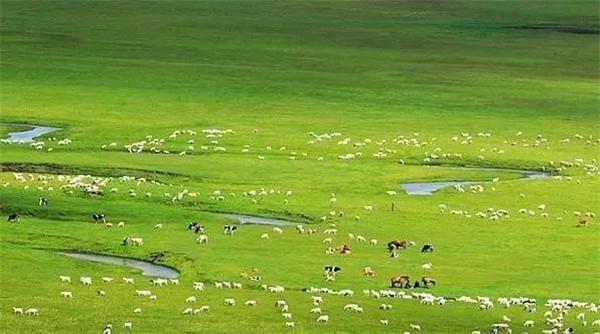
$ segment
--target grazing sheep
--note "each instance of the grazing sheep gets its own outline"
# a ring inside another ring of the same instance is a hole
[[[202,244],[204,243],[205,245],[208,241],[208,239],[207,235],[203,234],[201,234],[197,237],[196,242]]]
[[[80,282],[84,285],[90,285],[92,284],[92,280],[91,277],[82,277],[84,276],[80,277]]]
[[[162,229],[163,228],[163,224],[156,224],[155,226],[154,224],[154,229]]]
[[[268,233],[263,233],[260,237],[261,239],[268,240],[269,238],[269,237]]]
[[[185,299],[186,304],[187,303],[189,303],[196,302],[196,298],[195,296],[191,296]]]
[[[12,307],[14,315],[15,314],[19,314],[23,315],[24,313],[24,312],[23,308]]]
[[[421,331],[421,329],[420,325],[410,324],[410,329],[416,331]]]
[[[191,308],[187,308],[181,313],[184,315],[192,315],[194,310]]]
[[[35,316],[39,316],[39,310],[36,308],[27,308],[29,309],[25,310],[25,315]]]
[[[290,313],[282,313],[282,317],[285,319],[292,319],[292,314]]]
[[[141,308],[135,308],[133,311],[134,314],[141,314],[142,311]]]
[[[106,295],[105,291],[101,290],[98,290],[97,293],[98,296],[104,296]]]
[[[389,325],[389,321],[386,319],[381,319],[379,320],[380,324],[385,326]]]
[[[227,298],[223,300],[225,301],[224,302],[225,306],[235,306],[235,304],[236,304],[234,299],[232,298]]]
[[[117,224],[117,228],[123,228],[125,227],[125,223],[121,221],[122,222],[118,222]]]
[[[319,307],[314,307],[316,308],[312,308],[310,311],[310,313],[317,314],[321,314],[322,312],[321,308]]]
[[[71,281],[71,280],[70,276],[60,276],[60,281],[64,283],[66,282],[70,283]]]
[[[125,284],[134,284],[134,280],[133,278],[123,277],[122,276],[122,280],[123,280]]]
[[[72,292],[68,291],[63,291],[59,293],[61,294],[60,295],[65,298],[72,298]]]
[[[321,315],[317,318],[316,322],[321,323],[327,323],[329,320],[329,316],[327,315]]]
[[[532,320],[526,320],[523,325],[525,327],[533,327],[534,325],[534,321]]]
[[[170,284],[178,286],[180,285],[180,283],[179,279],[169,279]]]
[[[369,241],[370,245],[376,245],[378,244],[378,240],[376,239],[372,239]]]
[[[132,330],[133,327],[132,322],[125,322],[123,326],[123,329],[126,330]]]
[[[102,277],[102,282],[105,283],[109,283],[113,281],[113,278],[107,277]]]
[[[290,328],[294,328],[295,326],[294,322],[285,322],[285,326]]]
[[[283,234],[283,230],[281,228],[275,227],[274,226],[273,231],[274,233],[279,234]]]
[[[256,306],[257,302],[254,300],[249,300],[245,302],[244,305],[247,306]]]

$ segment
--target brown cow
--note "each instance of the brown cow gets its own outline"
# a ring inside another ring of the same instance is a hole
[[[403,275],[399,276],[395,276],[390,279],[391,285],[392,288],[397,287],[402,288],[410,285],[410,279],[408,275]]]
[[[408,241],[395,239],[387,243],[387,248],[389,252],[393,252],[394,250],[402,248],[402,249],[406,249],[408,244],[407,242]]]
[[[437,281],[429,277],[424,276],[421,280],[423,284],[424,287],[428,288],[431,286],[429,285],[435,286]]]
[[[580,219],[577,224],[576,227],[584,227],[588,225],[588,221],[584,219]]]

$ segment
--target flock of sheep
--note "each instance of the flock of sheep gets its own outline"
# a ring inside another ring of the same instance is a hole
[[[174,204],[203,197],[216,203],[230,199],[247,198],[255,205],[268,196],[279,196],[286,206],[294,193],[290,190],[260,187],[236,193],[213,189],[206,195],[201,190],[190,190],[148,179],[125,176],[116,178],[87,175],[53,175],[13,173],[13,180],[25,190],[35,189],[48,194],[58,189],[71,196],[80,191],[89,196],[100,196],[119,192],[119,185],[125,186],[128,197],[135,198],[142,187],[146,187],[142,193],[144,198],[152,198],[154,194],[146,189],[165,187],[161,197]],[[357,141],[336,132],[319,134],[310,132],[308,144],[334,143],[342,148],[352,146],[353,150],[337,155],[338,160],[355,160],[364,156],[363,151],[370,146],[375,146],[374,158],[381,159],[397,153],[403,147],[425,149],[423,162],[428,164],[445,159],[462,159],[462,153],[443,151],[436,137],[424,141],[417,132],[408,137],[399,136],[390,141],[365,138]],[[537,312],[538,305],[534,299],[522,297],[500,297],[494,301],[488,297],[444,297],[417,290],[394,289],[393,279],[391,289],[363,289],[363,297],[386,300],[377,310],[382,315],[379,320],[380,326],[388,326],[393,319],[382,316],[393,307],[391,300],[417,302],[422,305],[442,307],[452,303],[473,304],[477,310],[484,311],[498,307],[519,307],[529,313]],[[542,305],[549,309],[544,314],[544,334],[574,333],[573,329],[565,325],[565,316],[576,309],[582,326],[589,326],[586,318],[599,311],[595,303],[567,300],[549,300]],[[185,148],[179,151],[180,156],[195,154],[197,132],[193,130],[175,130],[166,139],[148,135],[142,140],[123,145],[128,153],[151,153],[170,154],[175,151],[164,146],[171,147],[179,137],[185,137]],[[323,303],[328,298],[351,298],[351,302],[343,306],[343,311],[360,314],[368,311],[355,300],[354,291],[349,289],[333,290],[326,288],[311,287],[306,289],[313,307],[304,311],[314,315],[314,321],[323,324],[333,321],[324,311]],[[322,232],[326,255],[341,254],[347,255],[353,252],[347,243],[332,248],[339,229],[334,220],[346,216],[343,209],[332,209],[317,219],[328,224]],[[511,210],[504,208],[488,208],[477,210],[451,208],[441,203],[438,208],[441,213],[464,217],[497,220],[510,218]],[[200,132],[208,142],[200,145],[200,151],[228,152],[222,141],[226,136],[237,134],[233,130],[205,129]],[[503,154],[511,147],[549,147],[549,140],[539,135],[532,141],[521,139],[522,133],[517,133],[514,139],[503,141],[504,148],[481,149],[479,153]],[[587,176],[600,175],[595,159],[587,163],[580,157],[572,161],[548,162],[549,167],[557,173],[572,168],[582,168]],[[192,316],[211,311],[211,305],[191,306],[197,302],[197,295],[191,295],[182,302],[182,316]],[[286,299],[281,299],[274,303],[282,318],[284,327],[294,328],[297,323]],[[588,221],[596,217],[587,207],[568,212],[563,210],[555,219],[561,221],[566,214],[580,218],[578,226],[586,226]],[[482,132],[475,135],[463,133],[450,138],[451,144],[472,145],[477,138],[489,138],[491,133]],[[515,327],[509,317],[505,315],[487,329],[491,333],[511,333]],[[536,208],[521,208],[517,211],[523,215],[550,218],[550,208],[540,203]],[[379,248],[379,240],[348,231],[347,240]],[[596,146],[600,139],[578,135],[560,140],[557,145],[567,145],[578,140]],[[104,213],[93,214],[93,221],[103,223],[106,228],[125,228],[125,222],[107,222]],[[38,308],[13,306],[14,315],[40,316]],[[243,289],[242,282],[218,281],[213,283],[215,289]],[[180,286],[179,279],[158,279],[151,281],[152,287]],[[144,247],[144,238],[137,236],[125,236],[122,245]],[[482,192],[486,189],[481,183],[467,186],[455,186],[458,192]],[[259,287],[267,293],[286,294],[284,286],[263,284]],[[149,290],[135,288],[134,296],[157,301],[157,296]],[[272,227],[273,235],[266,232],[260,235],[260,239],[268,240],[287,231],[286,227]],[[286,152],[291,160],[309,157],[308,153],[289,152],[287,146],[280,146],[277,151]],[[315,235],[318,231],[303,225],[293,226],[297,235]],[[191,285],[191,293],[203,293],[209,285],[195,280]],[[202,230],[197,229],[196,243],[208,245],[208,235]],[[223,305],[234,308],[238,305],[234,296],[223,299]],[[246,299],[241,305],[251,308],[262,302],[256,299]],[[425,272],[424,283],[433,266],[430,261],[420,265]],[[338,271],[326,269],[325,281],[333,281]],[[92,277],[81,276],[79,282],[85,286],[93,286]],[[59,297],[69,299],[76,298],[70,290],[59,291]],[[339,200],[333,192],[324,205],[334,206]],[[369,278],[377,275],[372,267],[364,267],[364,276]],[[70,276],[60,275],[60,281],[65,287],[72,283]],[[421,331],[421,324],[411,324],[405,333]],[[367,202],[362,208],[365,215],[373,212],[375,207]],[[117,150],[117,142],[102,145],[102,150]],[[112,324],[105,324],[102,334],[111,334],[114,330]],[[244,145],[240,150],[243,155],[254,151],[251,145]],[[102,285],[108,287],[114,280],[110,277],[101,277]],[[534,320],[526,320],[520,327],[529,328],[536,326]],[[135,286],[134,278],[122,277],[123,284]],[[43,149],[44,142],[37,141],[31,144],[37,150]],[[557,180],[571,182],[573,177],[556,175]],[[133,321],[123,323],[122,329],[133,330]],[[107,292],[104,288],[96,291],[97,297],[105,296]],[[42,196],[38,204],[48,206],[48,199]],[[68,145],[72,141],[66,139],[58,141],[58,145]],[[397,196],[396,190],[386,190],[388,196]],[[599,319],[590,322],[590,326],[600,326]],[[408,241],[403,249],[417,244],[413,241]],[[140,314],[143,309],[135,307],[133,314]],[[233,235],[236,231],[230,228],[223,232]],[[154,226],[157,231],[164,227],[161,223]],[[260,281],[260,276],[253,274],[253,281]],[[389,253],[397,256],[398,246]],[[318,155],[316,160],[323,161],[325,155]],[[9,187],[12,181],[6,181],[2,186]],[[355,215],[352,219],[359,221],[362,217]],[[275,151],[269,145],[265,151]],[[471,334],[478,334],[482,330],[474,330]],[[264,152],[258,159],[265,160]],[[482,154],[477,159],[487,159]],[[430,288],[427,284],[421,288]]]

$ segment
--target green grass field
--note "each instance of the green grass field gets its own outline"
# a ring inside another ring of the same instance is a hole
[[[420,324],[422,333],[488,333],[490,325],[510,317],[512,333],[540,333],[553,328],[544,323],[547,299],[569,299],[589,304],[564,313],[563,328],[572,327],[577,334],[599,332],[592,303],[600,303],[599,195],[599,3],[593,1],[93,1],[2,1],[0,5],[0,139],[35,124],[62,128],[35,140],[45,142],[41,150],[26,144],[0,143],[0,333],[100,333],[109,322],[122,334],[124,322],[133,322],[132,333],[418,333],[409,325]],[[147,259],[162,251],[161,263],[179,270],[181,286],[155,287],[137,270],[67,258],[56,253],[65,250]],[[416,299],[366,297],[362,291],[389,289],[390,277],[408,273],[414,281],[427,274],[438,281],[434,288],[404,290],[448,298],[488,296],[495,307],[480,312],[477,304],[450,301],[445,305],[423,305]],[[236,236],[223,235],[223,225],[232,223],[217,212],[236,213],[289,220],[318,231],[315,235],[297,234],[293,225],[279,235],[269,226],[241,226]],[[466,180],[482,186],[482,191],[442,189],[429,196],[408,196],[400,187],[400,182]],[[317,323],[308,287],[354,290],[353,298],[326,294],[321,308],[330,318],[327,324]],[[506,309],[496,301],[503,296],[536,298],[537,312],[525,312],[518,304]],[[516,171],[481,171],[480,167],[547,171],[552,177],[524,181]],[[198,244],[186,227],[193,219],[205,225],[208,244]],[[416,242],[393,259],[384,245],[395,238]],[[91,223],[91,213],[104,212],[109,223],[125,222],[124,229]],[[333,263],[342,268],[335,281],[326,283],[322,267]],[[94,182],[103,189],[103,196],[86,196],[81,184]],[[351,245],[353,254],[325,254],[327,246]],[[293,320],[285,320],[273,302],[286,299]],[[12,307],[39,308],[39,317],[14,314]],[[125,236],[143,237],[143,247],[120,245]],[[243,289],[216,289],[215,281],[241,282]],[[338,231],[331,245],[325,245],[323,232],[334,224]],[[263,280],[257,283],[239,275],[258,267]],[[210,312],[188,316],[182,310],[208,304]],[[123,146],[146,140],[142,153],[129,153]],[[285,286],[282,294],[263,292],[261,284]],[[134,296],[136,289],[152,290],[158,300]],[[342,310],[349,302],[361,305],[363,314]],[[220,136],[206,136],[205,129],[233,130]],[[488,219],[495,210],[508,210],[509,217]],[[421,244],[434,244],[434,253],[419,253]],[[92,276],[92,287],[80,285],[79,276]],[[191,290],[194,280],[207,284],[203,292]],[[5,221],[10,213],[20,214],[19,224]],[[340,133],[330,139],[315,140],[315,135]],[[376,277],[363,276],[366,265],[374,269]],[[224,306],[224,298],[235,298],[237,306]],[[100,283],[103,275],[115,278],[113,284]],[[71,275],[72,283],[61,283],[59,275]],[[184,190],[189,192],[178,202],[171,198]],[[48,197],[49,206],[38,206],[39,197]],[[123,276],[135,278],[135,285],[123,284]],[[72,291],[73,299],[61,298],[60,291]],[[378,310],[380,303],[392,304],[391,311]],[[535,320],[534,328],[523,328],[524,320]],[[587,219],[589,226],[576,228],[579,219]],[[368,242],[353,240],[349,234],[364,236]],[[192,294],[199,300],[194,304],[184,302]],[[426,272],[421,266],[429,261],[434,266]],[[242,305],[253,298],[256,308]],[[355,159],[339,159],[352,153]],[[585,322],[575,316],[584,312]]]

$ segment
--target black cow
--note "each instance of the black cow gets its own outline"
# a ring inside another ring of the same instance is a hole
[[[7,221],[11,223],[18,222],[19,222],[20,218],[18,214],[14,213],[13,213],[9,215]]]
[[[433,245],[429,244],[424,244],[421,249],[421,253],[432,252],[434,251],[434,249]]]
[[[223,229],[224,233],[225,234],[234,235],[238,228],[237,226],[233,225],[224,225]]]
[[[105,214],[101,213],[96,213],[91,215],[92,218],[95,223],[101,222],[105,223],[106,222],[106,218]]]
[[[48,199],[44,197],[40,197],[39,200],[39,206],[47,206],[48,204]]]

